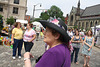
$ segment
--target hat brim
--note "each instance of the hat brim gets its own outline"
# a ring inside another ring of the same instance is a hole
[[[67,32],[67,31],[64,30],[56,25],[45,20],[41,20],[39,21],[43,26],[44,28],[48,27],[55,30],[61,34],[64,38],[65,42],[67,42],[72,39],[70,37]]]

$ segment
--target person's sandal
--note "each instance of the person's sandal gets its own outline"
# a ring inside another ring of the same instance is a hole
[[[86,64],[84,64],[83,67],[86,67]]]
[[[77,65],[80,63],[76,62]]]
[[[88,63],[87,62],[87,67],[90,67]]]

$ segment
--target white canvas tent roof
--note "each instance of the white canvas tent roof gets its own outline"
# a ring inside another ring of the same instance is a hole
[[[96,28],[100,28],[100,25],[97,25]],[[95,27],[90,27],[93,29]]]
[[[29,22],[26,20],[18,20],[20,19],[16,20],[16,22],[19,22],[23,24],[27,24]]]
[[[94,35],[94,27],[91,27],[93,33]],[[100,25],[97,25],[96,28],[98,28],[100,28]],[[97,35],[97,29],[96,30],[95,35]]]
[[[32,24],[40,27],[43,27],[41,23],[39,22],[35,22],[37,21],[33,22],[32,23]]]

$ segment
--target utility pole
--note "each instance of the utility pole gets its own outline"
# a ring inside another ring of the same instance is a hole
[[[34,20],[35,8],[37,5],[40,5],[40,8],[42,6],[41,3],[37,3],[39,4],[33,5],[33,22]]]

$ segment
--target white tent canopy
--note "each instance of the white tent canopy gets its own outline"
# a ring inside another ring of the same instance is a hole
[[[98,25],[97,24],[96,29],[95,35],[97,35],[97,29],[100,28],[100,25]],[[94,27],[91,27],[93,33],[94,35]]]
[[[35,22],[37,21],[33,22],[32,23],[32,24],[40,27],[43,27],[41,23],[39,22]]]
[[[96,28],[100,28],[100,25],[97,25]],[[90,27],[93,29],[95,27]]]
[[[16,22],[19,22],[23,24],[27,24],[29,22],[26,20],[21,20],[17,19]]]

